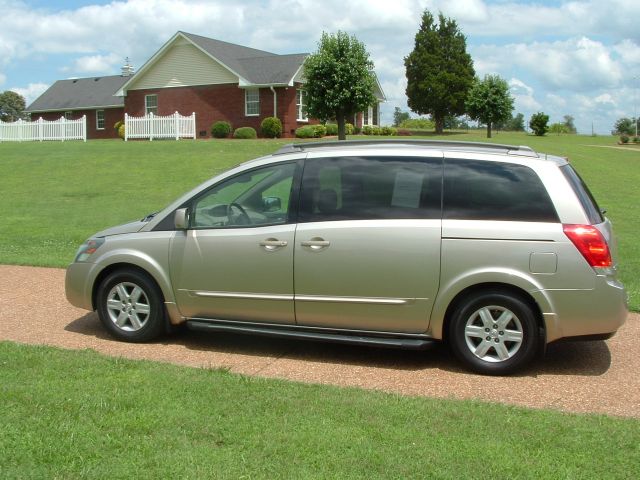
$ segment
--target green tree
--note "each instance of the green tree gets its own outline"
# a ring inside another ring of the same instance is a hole
[[[346,118],[352,118],[358,112],[362,111],[375,103],[374,88],[376,80],[373,71],[374,66],[363,43],[344,32],[338,31],[335,35],[323,33],[316,52],[307,57],[304,63],[306,110],[309,115],[324,121],[335,118],[338,128],[338,139],[343,141],[346,137],[345,127]]]
[[[394,112],[394,119],[393,126],[396,127],[400,126],[400,125],[403,121],[408,120],[410,119],[410,115],[409,112],[403,112],[399,107],[395,107]]]
[[[574,117],[570,115],[564,115],[562,124],[566,127],[567,133],[573,134],[577,133],[577,130],[574,123]]]
[[[513,110],[514,99],[509,92],[509,87],[507,81],[496,75],[485,75],[483,80],[476,79],[468,94],[466,106],[467,112],[472,119],[478,120],[487,125],[487,138],[491,138],[492,134],[492,125],[496,122],[504,122],[511,118],[511,114]]]
[[[571,133],[565,123],[555,123],[551,124],[548,131],[551,133],[555,133],[557,135]]]
[[[529,126],[536,136],[544,136],[549,129],[548,124],[549,116],[542,112],[538,112],[533,114],[529,122]]]
[[[449,115],[457,116],[465,113],[465,102],[467,94],[473,83],[475,74],[471,57],[466,51],[466,39],[455,21],[440,14],[436,25],[434,16],[426,9],[423,14],[421,26],[415,37],[415,45],[413,50],[404,60],[406,71],[408,104],[412,111],[422,115],[431,114],[435,122],[435,133],[443,133],[445,117]]]
[[[611,134],[618,135],[624,135],[622,134],[631,135],[635,135],[635,126],[633,118],[628,118],[624,117],[617,120],[614,125],[614,129]]]
[[[501,125],[502,129],[509,131],[524,131],[524,115],[521,113],[517,113],[516,115],[505,121],[503,125]]]
[[[25,99],[18,93],[8,90],[0,94],[0,120],[7,122],[12,122],[22,118],[26,107]]]

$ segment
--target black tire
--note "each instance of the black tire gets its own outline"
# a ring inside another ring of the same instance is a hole
[[[485,291],[470,295],[461,302],[453,313],[448,332],[450,345],[456,356],[471,370],[486,375],[506,375],[514,372],[530,363],[535,356],[539,347],[539,330],[533,310],[522,298],[506,292],[496,291]]]
[[[153,340],[162,334],[165,329],[165,315],[163,297],[155,282],[145,273],[130,269],[113,271],[101,282],[96,296],[98,316],[106,329],[115,338],[129,342],[145,342]]]

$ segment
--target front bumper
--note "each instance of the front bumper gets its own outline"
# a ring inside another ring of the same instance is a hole
[[[92,287],[97,274],[96,264],[85,262],[78,262],[68,265],[65,276],[65,292],[67,300],[74,306],[87,310],[93,311],[92,298]]]

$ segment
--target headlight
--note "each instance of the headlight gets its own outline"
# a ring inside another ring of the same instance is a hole
[[[99,238],[93,238],[89,239],[82,244],[76,253],[75,262],[83,262],[88,260],[91,256],[105,241],[104,236]]]

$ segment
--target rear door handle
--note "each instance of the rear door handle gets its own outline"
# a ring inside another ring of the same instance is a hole
[[[307,241],[302,241],[300,245],[304,247],[308,247],[312,250],[320,250],[326,248],[330,246],[330,242],[323,239],[321,238],[315,237]]]

